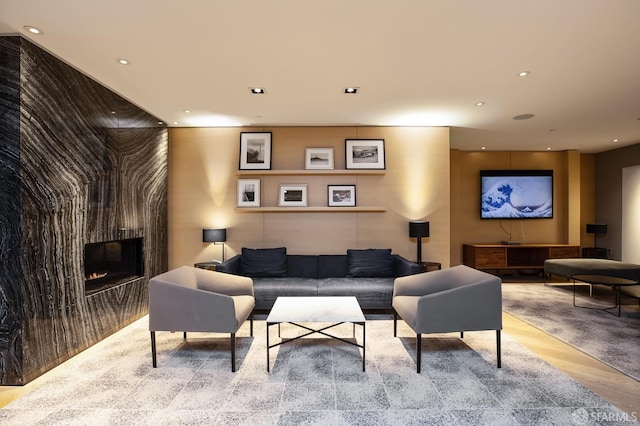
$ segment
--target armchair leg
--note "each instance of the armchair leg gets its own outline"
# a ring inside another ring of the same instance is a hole
[[[236,371],[236,364],[235,360],[236,356],[236,337],[235,333],[231,333],[231,371],[234,372]]]
[[[253,324],[254,316],[253,312],[252,312],[249,319],[250,319],[250,336],[253,337]]]
[[[183,339],[185,339],[186,341],[187,337],[187,333],[186,330],[183,334]]]
[[[462,330],[460,333],[460,338],[464,338],[464,333]]]
[[[155,331],[151,331],[150,333],[151,337],[152,360],[152,367],[155,368],[157,367],[156,348]]]
[[[393,331],[394,335],[392,336],[397,337],[397,323],[398,315],[394,308],[394,314]]]
[[[501,331],[499,328],[497,331],[496,329],[497,355],[497,368],[501,368]]]
[[[417,373],[420,374],[421,370],[421,335],[419,332],[417,335],[417,357],[416,361],[417,365]]]

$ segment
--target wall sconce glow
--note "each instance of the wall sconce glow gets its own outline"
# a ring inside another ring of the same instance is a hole
[[[417,112],[409,112],[390,117],[388,120],[383,120],[387,125],[398,126],[447,126],[456,125],[458,121],[454,114],[443,112],[435,112],[425,111],[421,112],[415,111]]]

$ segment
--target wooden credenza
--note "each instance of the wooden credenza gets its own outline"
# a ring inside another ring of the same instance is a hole
[[[463,264],[478,269],[532,269],[543,268],[545,259],[576,258],[580,257],[580,247],[571,245],[561,244],[539,244],[505,245],[471,244],[463,244]]]

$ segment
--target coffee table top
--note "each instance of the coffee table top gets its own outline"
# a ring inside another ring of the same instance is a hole
[[[638,285],[639,284],[638,280],[631,279],[613,276],[596,274],[575,274],[571,276],[572,279],[580,281],[591,284],[598,284],[616,286]]]
[[[267,323],[293,322],[365,322],[365,318],[356,297],[352,296],[326,297],[322,296],[314,296],[310,297],[278,297],[275,302],[266,320]]]

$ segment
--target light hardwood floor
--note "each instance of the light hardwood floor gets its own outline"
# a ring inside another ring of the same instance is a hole
[[[640,383],[574,348],[507,313],[503,311],[503,332],[507,334],[551,364],[628,414],[640,417]],[[23,386],[0,386],[0,408],[23,395],[35,389],[47,379],[46,374]],[[66,368],[65,363],[55,369]],[[76,357],[86,356],[82,353]]]

